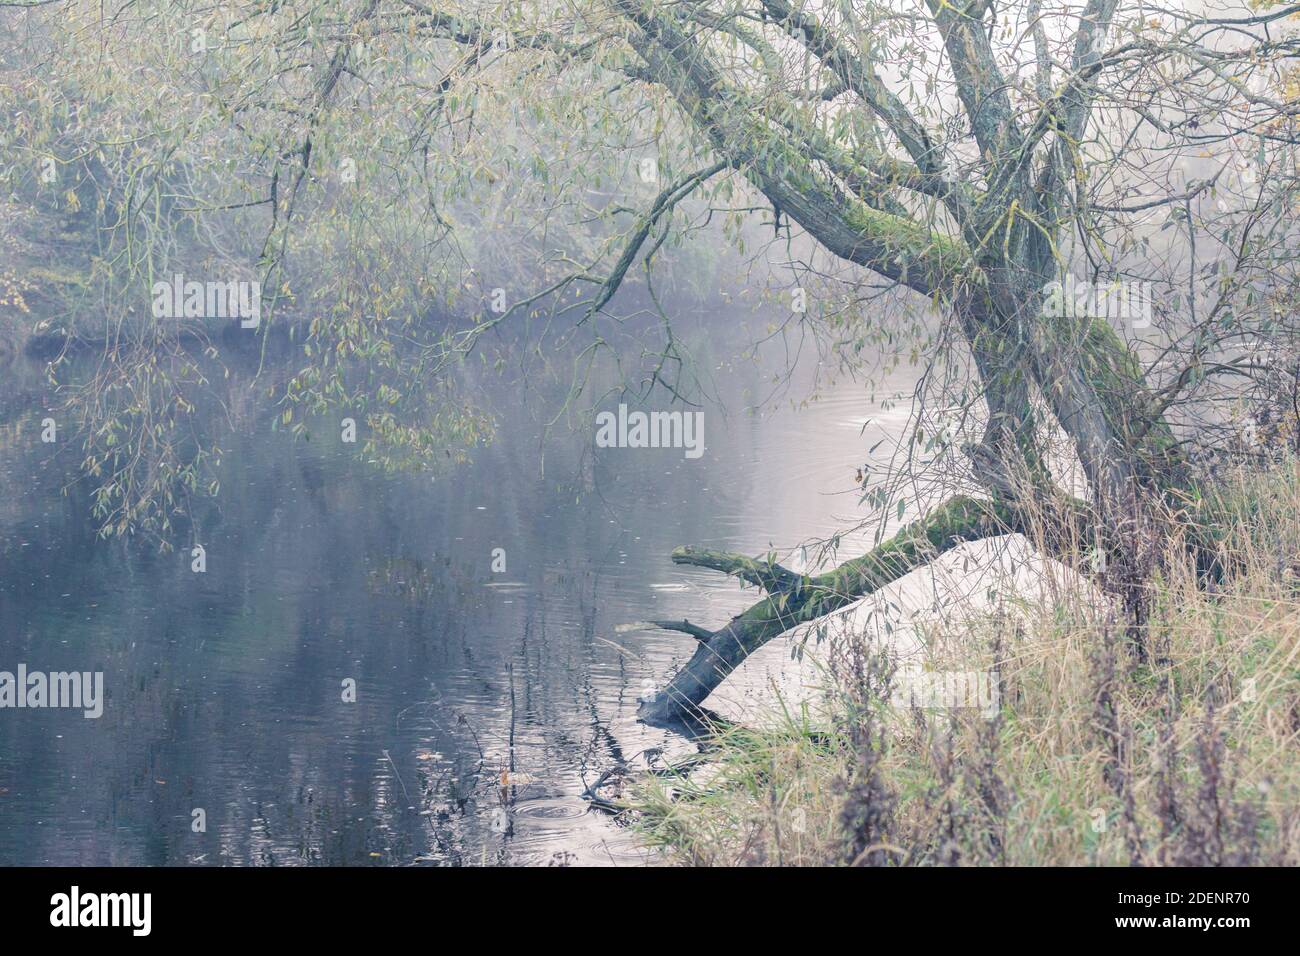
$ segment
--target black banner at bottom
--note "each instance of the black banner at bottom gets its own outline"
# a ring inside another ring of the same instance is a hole
[[[576,869],[251,869],[0,869],[0,915],[7,941],[48,934],[123,943],[277,941],[375,944],[389,933],[433,928],[440,933],[487,933],[510,947],[532,939],[635,940],[643,935],[667,945],[687,932],[694,946],[713,935],[732,944],[759,933],[770,943],[775,923],[785,933],[853,930],[864,925],[935,942],[1080,940],[1134,938],[1183,940],[1195,934],[1228,945],[1258,931],[1281,933],[1294,929],[1296,874],[1284,869],[1206,870],[1043,869],[1039,870],[914,869],[797,871],[654,868],[616,872]]]

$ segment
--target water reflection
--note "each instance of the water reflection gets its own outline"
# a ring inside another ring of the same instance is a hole
[[[653,617],[721,622],[753,600],[720,575],[671,566],[671,548],[686,543],[756,552],[839,531],[861,515],[852,473],[869,447],[901,426],[906,410],[884,411],[862,388],[847,386],[804,411],[752,416],[738,412],[759,371],[723,378],[730,416],[709,412],[704,458],[686,461],[679,449],[592,450],[590,436],[549,433],[525,403],[501,403],[498,440],[451,476],[385,475],[355,459],[326,427],[304,442],[270,430],[267,410],[251,414],[226,436],[220,500],[200,507],[196,532],[208,554],[206,574],[191,573],[188,555],[96,540],[73,449],[50,447],[6,425],[0,471],[0,666],[105,671],[108,701],[100,721],[66,711],[0,710],[0,864],[628,864],[654,861],[630,833],[591,809],[580,794],[607,769],[640,761],[646,751],[689,752],[690,743],[635,722],[643,681],[661,680],[693,650],[687,636],[617,627]],[[774,673],[789,681],[788,646],[756,658],[713,702],[726,712],[763,697]],[[40,388],[12,376],[1,391],[7,423],[40,407]],[[492,573],[493,548],[505,549],[506,572]],[[356,703],[342,700],[347,679],[356,681]],[[197,809],[205,811],[206,832],[193,831]],[[876,395],[908,386],[905,373]]]

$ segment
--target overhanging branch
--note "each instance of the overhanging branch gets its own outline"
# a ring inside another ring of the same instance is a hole
[[[672,559],[675,564],[689,565],[717,570],[763,588],[771,594],[783,594],[799,591],[805,578],[767,559],[750,558],[734,553],[688,547],[677,548],[672,554]]]
[[[708,567],[756,580],[778,589],[714,633],[705,641],[662,691],[641,705],[640,718],[656,725],[699,716],[702,702],[750,653],[786,631],[817,619],[877,591],[962,543],[1001,535],[1022,529],[1014,511],[997,503],[958,495],[906,527],[864,556],[855,558],[822,575],[800,579],[801,587],[792,591],[781,589],[780,583],[797,576],[785,569],[774,574],[771,562],[742,558],[734,554],[681,548],[672,555],[675,562]]]

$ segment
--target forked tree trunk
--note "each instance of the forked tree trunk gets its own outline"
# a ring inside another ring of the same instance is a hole
[[[980,375],[990,419],[982,442],[971,452],[991,499],[954,498],[867,555],[814,578],[800,579],[791,572],[739,556],[678,550],[673,560],[720,569],[765,586],[769,596],[716,632],[662,622],[701,641],[693,657],[641,711],[646,720],[661,721],[689,715],[746,656],[775,636],[874,592],[962,542],[1029,528],[1023,517],[1043,511],[1065,517],[1060,527],[1044,529],[1044,537],[1066,539],[1082,524],[1104,533],[1103,547],[1118,555],[1144,495],[1180,500],[1188,496],[1172,434],[1160,417],[1139,366],[1118,335],[1103,321],[1043,317],[1043,287],[1059,269],[1058,248],[1074,212],[1059,201],[1069,173],[1063,156],[1048,155],[1038,175],[1031,175],[1032,144],[1017,126],[1007,86],[976,21],[946,3],[928,3],[943,36],[964,108],[986,158],[982,188],[968,190],[939,171],[929,135],[889,90],[838,46],[811,12],[766,0],[764,8],[888,125],[911,158],[901,166],[909,187],[942,201],[961,230],[958,238],[914,220],[889,194],[899,163],[881,158],[864,177],[853,154],[833,148],[800,149],[779,123],[766,122],[755,104],[733,96],[724,72],[683,22],[635,0],[614,0],[614,8],[629,22],[628,42],[726,164],[737,169],[827,251],[956,310]],[[1071,440],[1095,496],[1097,521],[1076,520],[1078,509],[1053,504],[1062,497],[1042,459],[1043,439],[1032,412],[1036,393]],[[1069,139],[1081,139],[1092,94],[1079,79],[1063,90],[1053,123]],[[1078,42],[1105,35],[1115,8],[1112,0],[1093,0]],[[1096,62],[1096,53],[1076,54],[1076,65]],[[1076,551],[1092,546],[1091,534],[1072,543]]]

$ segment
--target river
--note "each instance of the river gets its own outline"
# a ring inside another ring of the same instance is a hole
[[[769,387],[770,370],[722,357],[712,372],[725,408],[705,407],[705,455],[692,461],[679,449],[594,449],[591,434],[542,427],[543,413],[522,393],[497,396],[497,440],[442,476],[385,473],[358,459],[327,422],[307,442],[268,428],[274,409],[254,409],[224,435],[220,495],[198,521],[207,570],[194,574],[187,544],[172,552],[97,538],[83,484],[62,492],[77,477],[75,440],[64,433],[62,448],[39,441],[39,367],[2,371],[0,400],[27,389],[7,415],[28,419],[21,432],[8,420],[0,471],[0,669],[103,671],[107,690],[102,718],[70,710],[0,709],[0,864],[186,865],[638,864],[656,861],[631,831],[592,809],[580,794],[604,770],[656,748],[678,753],[690,743],[636,722],[637,696],[690,655],[688,636],[619,626],[651,618],[683,618],[714,626],[751,603],[755,593],[714,572],[674,567],[668,554],[685,543],[756,553],[843,531],[866,515],[854,471],[882,441],[902,433],[914,372],[906,368],[867,386],[842,380],[804,409],[779,400],[761,414],[746,412],[747,397]],[[761,712],[778,686],[795,686],[808,677],[791,662],[789,640],[777,640],[751,659],[710,701],[725,714]],[[862,551],[866,542],[850,537],[840,546],[843,558]],[[787,397],[801,397],[811,373],[804,369]],[[345,700],[344,681],[355,681],[355,702]]]

